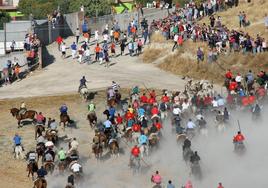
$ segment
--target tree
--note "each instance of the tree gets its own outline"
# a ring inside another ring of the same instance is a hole
[[[48,14],[52,14],[54,10],[57,10],[59,6],[61,13],[68,13],[69,9],[69,0],[20,0],[19,3],[18,9],[27,17],[32,14],[35,19],[46,19]]]
[[[4,24],[4,23],[8,23],[11,19],[10,15],[8,13],[0,11],[0,29],[2,29]]]
[[[101,16],[107,14],[109,14],[111,11],[111,7],[114,1],[112,0],[77,0],[75,1],[71,1],[70,4],[69,9],[71,12],[75,12],[79,11],[81,6],[83,5],[84,7],[85,15],[88,16]]]

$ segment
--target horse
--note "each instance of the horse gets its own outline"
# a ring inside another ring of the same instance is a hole
[[[44,167],[48,173],[49,172],[51,175],[53,173],[55,165],[54,166],[54,162],[46,162],[44,166]]]
[[[196,177],[197,179],[201,179],[202,177],[202,173],[201,168],[199,162],[193,162],[195,163],[191,164],[191,174],[195,175],[193,176]]]
[[[89,94],[89,91],[87,87],[82,87],[84,88],[81,88],[79,92],[81,97],[83,97],[84,101],[85,99],[86,101]]]
[[[141,167],[140,160],[140,158],[138,157],[134,157],[130,159],[130,165],[129,165],[133,172],[133,174],[135,174],[139,172]]]
[[[68,114],[64,114],[60,115],[60,126],[62,122],[63,124],[63,129],[65,132],[65,127],[66,125],[71,123],[71,122],[70,118]]]
[[[239,155],[241,155],[245,153],[246,149],[246,148],[243,142],[234,142],[234,152],[238,154]]]
[[[14,158],[16,159],[19,159],[20,156],[22,160],[24,157],[23,153],[23,149],[21,145],[17,145],[17,147],[16,145],[14,150],[15,154]]]
[[[12,108],[11,110],[10,108],[10,112],[14,118],[15,116],[18,121],[18,128],[20,128],[21,127],[20,122],[21,124],[21,120],[30,119],[32,120],[32,124],[35,120],[35,116],[37,113],[37,112],[32,110],[28,110],[23,114],[19,114],[19,112],[20,110],[16,108]]]
[[[47,130],[46,135],[45,136],[48,141],[52,141],[54,145],[56,144],[58,140],[57,131],[53,130]]]
[[[47,181],[43,178],[40,178],[36,179],[34,183],[34,187],[32,188],[47,188]]]
[[[66,167],[66,163],[65,160],[63,161],[59,161],[58,165],[59,173],[63,173]]]
[[[149,139],[149,146],[150,148],[157,147],[159,142],[159,139],[157,135],[158,134],[152,133],[151,132],[151,136],[150,134],[148,141]]]
[[[112,157],[113,155],[115,157],[117,153],[118,158],[119,156],[119,145],[117,141],[118,140],[112,139],[113,140],[109,141],[109,145],[108,143],[110,151]]]
[[[138,144],[138,138],[140,137],[141,133],[139,132],[134,132],[136,131],[132,132],[132,141],[133,141]]]
[[[95,113],[90,113],[87,115],[87,119],[89,122],[89,124],[92,129],[96,126],[97,121],[97,117]]]
[[[64,187],[67,188],[74,188],[74,186],[69,183]]]
[[[40,136],[41,134],[42,136],[42,132],[46,130],[45,129],[43,125],[36,125],[35,130],[35,139]],[[38,136],[37,135],[38,133]]]
[[[144,156],[144,155],[149,156],[149,148],[147,144],[143,144],[139,147],[140,151],[140,155],[142,159]]]
[[[37,162],[33,161],[35,162],[30,162],[27,166],[28,173],[27,177],[31,176],[29,175],[31,174],[33,180],[34,178],[34,173],[36,173],[38,169],[38,165]]]
[[[100,145],[102,144],[95,144],[97,145],[93,145],[92,150],[97,160],[100,160],[102,156],[103,150],[102,146]]]
[[[183,134],[178,134],[176,135],[176,139],[177,143],[183,143],[187,136],[185,135],[187,134],[181,133]]]
[[[128,142],[132,142],[132,134],[133,132],[131,128],[127,128],[127,129],[124,135],[123,136],[126,140]]]
[[[191,159],[190,158],[193,154],[193,152],[191,148],[189,147],[188,149],[188,147],[184,149],[183,152],[183,158],[185,162],[187,162]]]
[[[45,144],[43,143],[39,143],[41,144],[38,144],[36,148],[37,158],[37,164],[38,162],[40,157],[42,157],[42,161],[43,161],[43,157],[45,152],[46,147],[45,149]]]

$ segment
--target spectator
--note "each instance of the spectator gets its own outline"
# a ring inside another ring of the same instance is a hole
[[[76,57],[77,50],[77,46],[75,42],[73,42],[72,46],[71,44],[72,57],[74,60],[77,56]]]
[[[80,33],[79,28],[77,28],[75,33],[76,39],[76,44],[80,43],[79,42]]]
[[[175,186],[173,185],[171,180],[169,180],[168,183],[167,188],[175,188]]]
[[[62,37],[60,36],[58,36],[56,40],[56,41],[58,45],[58,50],[61,51],[61,48],[60,48],[63,41]]]

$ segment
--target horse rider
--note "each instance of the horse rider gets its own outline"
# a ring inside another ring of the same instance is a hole
[[[37,179],[45,179],[45,177],[47,174],[47,172],[45,168],[43,167],[45,166],[41,166],[41,168],[37,170],[37,177],[38,175]]]
[[[67,179],[67,183],[71,185],[72,186],[74,186],[74,175],[72,174],[70,175],[69,175]]]
[[[205,129],[206,127],[207,122],[206,121],[204,118],[205,117],[200,117],[200,119],[197,119],[197,124],[198,122],[199,129]]]
[[[162,101],[159,105],[159,107],[161,118],[162,119],[166,118],[168,114],[167,115],[167,111],[168,107],[167,102]]]
[[[153,175],[152,174],[151,181],[151,182],[156,184],[157,185],[161,185],[162,179],[162,178],[159,173],[159,171],[155,171],[157,172]]]
[[[173,108],[173,112],[172,110],[173,114],[174,115],[176,115],[174,116],[181,114],[182,111],[181,110],[179,107],[179,105],[175,105]]]
[[[233,142],[236,150],[239,145],[243,145],[243,143],[245,139],[244,135],[240,132],[242,131],[238,131],[237,135],[235,137],[234,135]]]
[[[154,106],[151,110],[151,115],[152,115],[151,119],[155,118],[153,117],[158,117],[159,119],[158,113],[159,115],[159,111],[157,107],[158,106]]]
[[[198,163],[199,163],[199,162],[201,159],[198,154],[196,150],[193,155],[190,157],[190,161],[192,165]]]
[[[17,134],[19,133],[15,133],[15,136],[13,137],[14,147],[14,152],[15,150],[16,145],[17,146],[21,146],[23,150],[23,147],[21,142],[22,138]]]
[[[141,135],[139,136],[138,141],[139,145],[147,145],[148,141],[148,137],[145,135],[143,131],[141,131]]]
[[[44,144],[45,144],[46,140],[43,135],[39,135],[41,136],[37,137],[36,142],[37,142],[37,146]]]
[[[50,124],[50,132],[54,131],[57,132],[57,121],[56,123],[55,119],[53,119]]]
[[[113,121],[115,116],[116,111],[114,107],[112,106],[110,106],[108,110],[109,110],[109,113],[110,117],[109,117],[111,121]]]
[[[175,114],[173,121],[176,127],[181,125],[181,119],[178,113],[176,116]]]
[[[137,86],[136,86],[132,88],[132,95],[139,95],[140,91],[139,87]]]
[[[194,132],[194,130],[196,127],[196,126],[192,120],[193,119],[189,119],[188,123],[187,121],[186,130],[188,132]]]
[[[186,148],[190,148],[191,146],[191,142],[187,136],[185,140],[184,139],[183,148],[183,152]]]
[[[20,106],[20,109],[18,114],[21,115],[25,113],[27,111],[25,102],[23,101]]]
[[[254,107],[252,109],[252,113],[256,115],[260,115],[261,109],[258,103],[256,103]]]
[[[43,116],[42,112],[39,112],[36,117],[37,125],[44,125],[45,121],[45,117]]]
[[[58,153],[58,159],[61,160],[59,161],[63,163],[65,161],[66,157],[66,153],[62,147],[61,147],[60,151]]]
[[[60,115],[60,116],[65,115],[67,115],[68,111],[68,108],[66,104],[64,104],[59,108],[61,109],[59,109],[61,114]]]
[[[140,150],[138,146],[136,144],[131,150],[130,160],[130,164],[132,164],[133,160],[135,159],[139,160],[140,158]]]
[[[110,120],[108,119],[103,123],[104,125],[104,131],[105,135],[109,135],[110,137],[112,130],[112,124]]]
[[[88,82],[85,77],[84,75],[80,80],[80,83],[78,91],[79,93],[80,91],[83,87],[87,88],[86,82],[87,83]]]
[[[28,164],[33,163],[37,162],[36,161],[37,155],[35,151],[33,150],[29,151],[26,155],[26,157]]]
[[[114,81],[112,81],[112,85],[111,86],[114,92],[118,92],[119,88],[120,88],[119,84],[118,84]]]
[[[90,101],[90,103],[88,105],[88,112],[91,114],[97,115],[95,113],[96,107],[94,103],[92,102],[94,101]]]
[[[114,96],[115,98],[115,92],[112,87],[109,87],[107,90],[107,99],[109,100],[113,98]]]
[[[76,139],[77,138],[73,138],[71,142],[70,143],[70,148],[68,152],[69,154],[73,151],[78,151],[78,148],[79,144]]]
[[[185,129],[180,125],[176,125],[176,134],[178,135],[185,134]]]
[[[229,120],[229,116],[230,114],[225,106],[223,113],[224,119],[225,122]]]
[[[48,163],[53,163],[55,158],[55,153],[52,148],[48,148],[45,152],[44,157],[45,162]]]
[[[217,115],[216,116],[216,122],[220,123],[224,121],[224,117],[222,113],[220,112],[222,111],[218,111]]]
[[[70,168],[73,173],[76,174],[82,173],[82,167],[76,160],[71,166],[71,168]]]

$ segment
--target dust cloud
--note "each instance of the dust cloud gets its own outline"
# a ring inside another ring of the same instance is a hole
[[[268,187],[268,183],[266,175],[268,167],[267,159],[268,151],[266,144],[268,141],[267,133],[268,129],[267,107],[262,109],[262,115],[261,120],[253,121],[250,112],[231,111],[230,121],[225,132],[220,133],[216,130],[214,120],[215,117],[211,115],[204,117],[207,119],[209,128],[208,137],[199,135],[192,140],[192,149],[198,151],[201,158],[201,167],[203,175],[202,181],[197,180],[192,176],[190,176],[190,167],[183,161],[182,154],[182,146],[176,143],[176,136],[172,131],[170,119],[164,122],[163,137],[159,148],[151,153],[150,156],[144,159],[149,166],[142,162],[142,173],[134,175],[128,166],[129,154],[130,149],[124,142],[120,142],[120,146],[122,150],[119,157],[115,158],[111,158],[104,153],[104,160],[98,163],[92,154],[89,158],[89,152],[91,151],[90,140],[84,132],[78,129],[74,131],[79,140],[88,143],[87,146],[80,150],[82,158],[82,164],[84,172],[85,182],[81,185],[75,187],[86,188],[90,187],[99,188],[148,188],[152,187],[150,180],[152,174],[158,169],[163,179],[163,186],[166,187],[168,180],[172,180],[176,188],[180,188],[189,178],[193,183],[193,188],[216,188],[220,181],[225,188],[250,188],[254,187],[259,188],[263,188]],[[241,126],[241,130],[246,138],[246,153],[241,156],[233,152],[233,146],[232,139],[238,130],[237,121],[239,119]],[[55,172],[54,176],[48,176],[48,188],[58,188],[66,185],[68,173],[63,176],[59,175]]]

